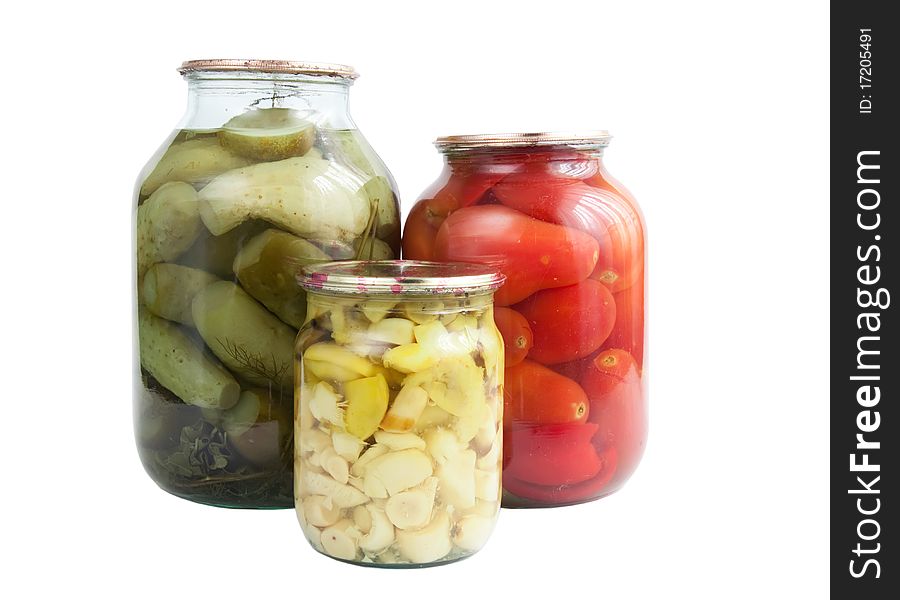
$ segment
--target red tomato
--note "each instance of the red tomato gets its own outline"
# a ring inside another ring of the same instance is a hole
[[[575,229],[554,225],[530,218],[515,210],[499,205],[476,205],[456,210],[444,221],[437,234],[434,249],[434,260],[473,262],[489,264],[500,269],[507,277],[506,283],[495,293],[495,303],[500,306],[506,306],[520,301],[541,289],[570,285],[586,279],[593,271],[598,257],[598,244],[591,236]]]
[[[605,284],[614,292],[629,288],[643,272],[643,228],[640,213],[623,197],[610,191],[589,185],[583,181],[549,176],[542,180],[529,173],[514,173],[501,180],[492,190],[493,195],[503,204],[541,220],[582,230],[592,235],[598,242],[600,255],[591,277]]]
[[[593,479],[573,485],[558,485],[554,486],[538,485],[519,480],[508,476],[504,472],[503,481],[503,486],[506,491],[524,500],[528,500],[540,503],[559,505],[576,503],[596,498],[606,492],[615,490],[607,488],[617,471],[617,460],[615,448],[609,448],[598,455],[603,467]]]
[[[626,351],[619,349],[609,349],[598,354],[586,370],[581,380],[584,389],[591,401],[590,421],[598,424],[599,430],[594,442],[601,448],[616,447],[621,471],[630,474],[642,456],[647,427],[644,395],[640,372],[634,358]]]
[[[579,382],[590,361],[602,350],[598,349],[587,356],[571,361],[550,365],[553,370],[562,375]]]
[[[614,294],[614,298],[616,306],[616,320],[612,330],[602,347],[603,349],[612,348],[621,348],[631,353],[640,369],[643,365],[644,343],[644,283],[642,279],[629,288]]]
[[[509,433],[508,443],[504,443],[504,450],[509,453],[508,465],[503,472],[504,481],[507,477],[534,484],[558,486],[576,484],[590,479],[599,473],[604,466],[590,440],[599,428],[595,423],[567,423],[561,424],[530,426],[513,426]]]
[[[440,181],[424,192],[424,197],[417,202],[411,210],[407,218],[402,245],[404,258],[415,260],[432,260],[435,237],[439,228],[448,215],[459,208],[471,205],[478,201],[491,186],[502,178],[506,174],[486,170],[475,172],[467,170],[457,170],[444,180]]]
[[[591,384],[590,388],[595,398],[612,392],[620,384],[632,378],[639,378],[639,369],[637,363],[630,353],[621,349],[610,349],[600,352],[591,362],[591,366],[585,376],[589,377]]]
[[[632,193],[620,182],[609,174],[601,162],[596,173],[585,179],[585,182],[594,187],[606,190],[625,198],[632,206],[637,206],[636,200]]]
[[[599,282],[589,279],[575,285],[539,291],[514,307],[527,319],[534,336],[534,343],[530,353],[531,358],[545,364],[562,363],[586,356],[601,346],[610,334],[616,320],[616,306],[611,292]]]
[[[517,365],[506,368],[504,376],[504,420],[507,425],[585,422],[588,416],[589,404],[586,394],[575,381],[562,376],[538,363],[525,359]]]
[[[441,213],[445,216],[454,210],[475,204],[491,187],[507,174],[490,170],[474,170],[455,170],[446,185],[435,194],[430,202],[435,212]]]
[[[517,171],[522,177],[513,181],[537,183],[542,183],[548,180],[558,180],[562,183],[583,180],[593,180],[602,172],[600,162],[593,157],[578,151],[554,149],[552,150],[544,150],[530,151],[521,158],[525,165]]]
[[[433,260],[434,250],[434,240],[438,228],[432,224],[436,217],[435,213],[430,212],[428,201],[420,201],[413,206],[406,220],[402,242],[402,254],[405,259],[429,261]]]
[[[533,335],[527,320],[518,312],[510,308],[504,307],[494,307],[494,319],[504,341],[506,367],[512,367],[522,362],[532,347]]]

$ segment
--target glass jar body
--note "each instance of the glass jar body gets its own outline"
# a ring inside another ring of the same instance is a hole
[[[448,153],[441,178],[424,193],[408,215],[403,242],[404,258],[489,263],[508,277],[495,296],[495,316],[506,345],[505,412],[504,507],[556,506],[590,501],[618,490],[634,472],[646,442],[645,317],[644,219],[632,196],[603,168],[601,148],[583,149],[562,145],[552,147],[508,148]]]
[[[501,493],[503,341],[495,327],[490,296],[429,298],[336,297],[309,292],[308,320],[296,341],[295,494],[297,517],[309,542],[317,551],[339,560],[372,566],[417,567],[446,563],[469,556],[481,548],[492,531],[499,510]]]
[[[136,325],[134,414],[137,446],[145,469],[162,489],[195,502],[235,508],[288,508],[293,506],[292,440],[292,370],[294,337],[305,319],[306,300],[293,275],[299,265],[313,261],[396,257],[399,252],[399,211],[394,180],[351,121],[347,108],[348,83],[338,78],[260,73],[210,73],[188,74],[189,102],[184,120],[142,171],[135,191]]]

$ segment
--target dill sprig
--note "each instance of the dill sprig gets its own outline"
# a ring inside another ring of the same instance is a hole
[[[374,249],[375,228],[378,214],[379,198],[374,198],[371,202],[371,208],[370,215],[362,235],[361,240],[354,259],[357,260],[372,260]]]
[[[217,342],[227,354],[248,371],[262,378],[270,381],[276,387],[280,386],[283,377],[290,365],[279,361],[273,353],[270,361],[261,355],[252,353],[244,347],[235,343],[228,339],[215,338]]]

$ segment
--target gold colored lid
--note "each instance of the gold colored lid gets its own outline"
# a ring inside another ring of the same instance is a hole
[[[485,148],[514,148],[563,145],[577,147],[607,147],[612,136],[605,130],[597,130],[576,133],[562,132],[504,133],[442,136],[437,138],[434,144],[440,152],[448,151],[473,150]]]
[[[353,80],[360,76],[353,67],[347,65],[278,60],[240,59],[202,59],[200,60],[189,60],[182,63],[178,70],[181,75],[199,71],[230,71],[291,74],[335,77]]]

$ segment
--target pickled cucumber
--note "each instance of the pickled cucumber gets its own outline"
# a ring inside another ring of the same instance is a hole
[[[201,410],[210,410],[182,403],[172,392],[164,388],[152,376],[142,377],[136,400],[135,411],[141,426],[136,431],[138,442],[141,447],[159,450],[173,448],[177,446],[181,429],[197,421]]]
[[[217,362],[209,357],[177,326],[142,309],[139,313],[139,346],[142,366],[165,387],[187,404],[208,408],[227,409],[235,405],[239,399],[240,387],[235,378]]]
[[[395,258],[394,252],[390,245],[379,238],[369,237],[368,239],[362,238],[357,238],[353,245],[354,251],[353,259],[370,261],[389,260]]]
[[[287,437],[292,427],[291,416],[285,409],[284,403],[272,402],[271,394],[264,390],[253,389],[242,391],[237,404],[223,413],[222,426],[226,433],[231,444],[242,456],[253,464],[261,466],[277,464],[281,459]]]
[[[277,451],[291,450],[291,436],[284,434],[282,421],[290,419],[291,405],[281,403],[291,389],[292,337],[305,318],[304,294],[294,283],[294,268],[310,260],[395,258],[399,249],[398,227],[391,236],[377,237],[382,222],[400,223],[390,176],[369,148],[361,154],[352,131],[347,152],[360,154],[344,158],[342,148],[329,149],[305,111],[274,108],[249,108],[220,127],[175,132],[137,192],[137,287],[139,307],[154,319],[151,329],[160,348],[170,345],[174,355],[143,357],[161,376],[145,373],[137,393],[155,390],[178,420],[140,411],[137,428],[142,460],[157,482],[173,493],[203,502],[233,506],[282,506],[291,501],[292,472],[285,462],[274,460]],[[381,373],[393,395],[405,376],[379,364],[386,343],[369,344],[366,334],[370,319],[347,310],[335,315],[326,310],[301,339],[307,344],[327,340],[348,344],[344,348],[365,357],[365,375],[329,360],[310,360],[303,376],[311,389],[321,381],[333,386],[343,403],[344,383]],[[210,364],[229,382],[222,403],[194,391],[208,384]],[[321,465],[328,475],[340,476],[339,456],[323,456]],[[250,413],[260,410],[256,423],[249,425]],[[234,385],[241,386],[240,400],[234,400]],[[377,321],[379,308],[374,306],[368,313]],[[221,405],[238,402],[227,411]]]
[[[395,207],[397,200],[390,183],[386,177],[376,175],[363,186],[363,191],[373,205],[377,206],[377,218],[375,232],[380,239],[391,240],[399,236],[400,230],[399,220],[393,216],[397,214]]]
[[[203,227],[201,233],[193,245],[176,259],[176,263],[208,271],[224,279],[234,279],[233,266],[234,260],[239,250],[252,238],[270,227],[267,222],[254,220],[245,223],[219,236],[215,236]]]
[[[367,176],[364,188],[365,195],[373,202],[378,201],[378,214],[376,231],[377,237],[386,240],[399,239],[400,227],[399,218],[395,206],[397,200],[393,191],[395,187],[389,179],[379,174],[385,172],[384,166],[368,142],[358,130],[340,130],[326,129],[320,132],[325,150]]]
[[[361,189],[363,184],[359,177],[345,167],[309,153],[307,156],[291,158],[275,162],[261,163],[230,171],[218,176],[199,192],[201,218],[209,231],[218,236],[251,219],[262,219],[301,237],[350,241],[364,230],[370,218],[370,203]]]
[[[306,297],[302,288],[297,284],[296,275],[300,267],[314,262],[331,260],[327,254],[305,240],[276,229],[269,229],[249,240],[236,256],[233,265],[233,270],[244,289],[288,325],[298,328],[304,323],[306,312]]]
[[[292,385],[292,371],[293,343],[296,332],[273,315],[236,284],[226,281],[219,281],[208,286],[195,296],[192,305],[192,314],[196,327],[207,346],[232,372],[251,384],[266,388],[272,386],[290,390]]]
[[[377,237],[373,237],[374,233],[364,231],[362,235],[356,238],[350,243],[341,242],[336,240],[326,241],[312,240],[310,241],[324,252],[333,260],[390,260],[398,256],[390,245]]]
[[[214,138],[199,138],[176,143],[171,145],[142,184],[140,192],[142,196],[151,194],[167,182],[179,181],[194,185],[202,185],[221,173],[247,165],[247,160],[233,154],[226,149]]]
[[[237,404],[222,413],[221,421],[223,428],[228,435],[235,437],[240,436],[248,431],[257,421],[263,408],[268,400],[268,394],[261,390],[246,390],[241,392]]]
[[[154,315],[193,327],[194,322],[191,311],[191,306],[194,296],[207,286],[218,280],[216,276],[197,269],[169,263],[159,263],[152,266],[145,274],[142,287],[142,302]]]
[[[286,108],[266,108],[251,110],[233,118],[226,123],[218,134],[222,146],[235,154],[251,159],[265,161],[281,160],[286,158],[303,155],[312,147],[316,134],[314,124],[302,118],[300,111]]]
[[[202,224],[200,219],[198,195],[190,185],[180,182],[173,182],[160,186],[137,210],[136,243],[138,276],[142,277],[148,268],[158,262],[167,262],[175,258],[190,247],[202,229]]]
[[[354,129],[322,129],[320,133],[323,147],[328,154],[365,174],[370,177],[376,177],[382,164],[372,148],[359,131]]]

